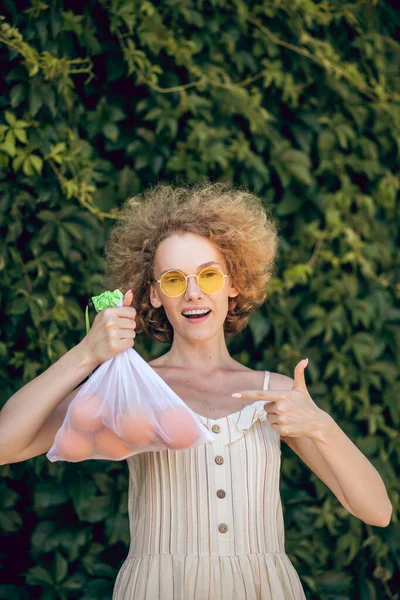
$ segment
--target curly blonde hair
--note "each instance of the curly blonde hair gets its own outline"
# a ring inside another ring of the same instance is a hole
[[[161,242],[175,232],[190,232],[207,238],[223,255],[232,281],[240,293],[235,298],[228,298],[228,310],[224,325],[224,335],[229,336],[239,333],[247,324],[250,314],[264,302],[267,296],[267,284],[275,273],[275,260],[278,244],[278,227],[271,217],[270,212],[258,197],[243,188],[235,188],[225,183],[213,183],[208,181],[176,187],[171,184],[159,183],[143,192],[142,197],[135,196],[127,200],[119,210],[118,218],[111,231],[105,247],[105,289],[118,289],[124,293],[131,288],[133,295],[132,304],[136,310],[137,333],[143,333],[161,342],[171,343],[173,339],[173,328],[168,320],[163,306],[155,309],[150,302],[149,286],[153,276],[153,269],[156,251]]]

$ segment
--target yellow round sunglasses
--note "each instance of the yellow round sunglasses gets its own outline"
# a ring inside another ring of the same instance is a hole
[[[160,283],[161,290],[168,296],[173,297],[180,296],[186,291],[188,283],[188,278],[192,276],[197,278],[197,284],[202,291],[207,294],[214,294],[220,291],[224,284],[225,278],[230,274],[224,274],[218,267],[206,267],[198,274],[191,274],[186,276],[184,273],[179,270],[170,270],[164,273],[160,280],[152,279],[152,281]]]

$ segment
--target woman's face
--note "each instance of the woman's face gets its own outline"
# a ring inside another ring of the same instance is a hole
[[[171,297],[164,294],[159,283],[153,282],[150,288],[150,300],[152,305],[157,308],[163,306],[169,321],[175,333],[185,338],[196,339],[206,339],[212,336],[222,328],[228,311],[228,298],[237,296],[239,292],[231,283],[230,275],[224,278],[224,285],[218,293],[208,294],[199,289],[196,277],[189,277],[186,291],[181,296]],[[212,266],[220,267],[222,273],[227,274],[226,264],[222,255],[206,238],[192,233],[176,233],[163,240],[157,248],[153,272],[154,279],[160,280],[162,272],[171,269],[178,269],[186,275],[197,274],[202,270],[204,263],[213,262]],[[206,319],[198,323],[191,321],[182,315],[182,310],[208,308],[212,311]]]

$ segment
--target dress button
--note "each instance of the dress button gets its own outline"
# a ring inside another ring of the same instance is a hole
[[[220,431],[220,426],[216,424],[212,426],[212,431],[215,433],[219,433]]]
[[[221,465],[223,464],[224,460],[225,459],[221,456],[216,456],[215,460],[216,464]]]
[[[228,529],[228,526],[226,524],[222,523],[223,524],[220,524],[218,528],[221,533],[225,533]]]
[[[226,492],[223,490],[221,489],[217,491],[217,496],[220,498],[224,498],[226,496]]]

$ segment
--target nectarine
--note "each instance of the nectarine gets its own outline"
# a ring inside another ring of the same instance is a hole
[[[89,458],[93,454],[94,446],[92,436],[83,432],[77,430],[71,427],[65,429],[65,427],[57,431],[54,441],[56,450],[60,455],[62,459],[73,462],[85,460]]]
[[[155,429],[151,413],[147,410],[141,407],[134,408],[136,409],[131,409],[124,414],[118,415],[117,421],[118,425],[117,429],[122,439],[128,443],[137,446],[144,446],[149,444],[155,436]]]
[[[105,427],[94,433],[94,438],[95,452],[102,455],[105,458],[116,459],[120,459],[124,456],[131,454],[134,450],[133,448],[124,443],[124,442],[113,430],[108,427]]]
[[[85,394],[73,401],[70,407],[70,412],[71,422],[74,427],[83,431],[98,431],[102,426],[101,408],[104,402],[103,398],[97,394],[93,393]]]
[[[157,415],[158,422],[161,428],[161,434],[164,439],[166,444],[169,448],[178,449],[189,447],[193,445],[200,436],[200,431],[195,420],[185,407],[172,407],[164,410]]]

